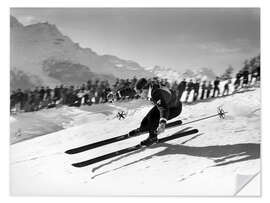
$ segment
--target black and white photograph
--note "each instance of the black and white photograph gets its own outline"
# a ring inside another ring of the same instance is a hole
[[[76,8],[44,7],[10,7],[9,11],[10,25],[10,107],[9,112],[10,178],[10,195],[15,196],[87,196],[216,197],[261,197],[261,74],[260,21],[261,9],[257,7],[214,7],[210,8],[166,7],[97,7]]]

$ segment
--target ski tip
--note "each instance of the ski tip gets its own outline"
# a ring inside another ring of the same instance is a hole
[[[77,163],[73,163],[72,166],[78,168],[84,167],[82,166],[81,165]]]
[[[67,154],[73,154],[71,150],[68,150],[64,152]]]
[[[198,129],[194,129],[194,132],[198,133],[200,131]]]
[[[191,133],[194,134],[199,132],[199,130],[197,129],[188,129],[190,130],[185,130],[180,132],[181,133],[185,133],[183,134],[187,133]],[[179,132],[175,133],[178,134]]]
[[[75,148],[74,149],[70,149],[64,152],[67,154],[71,154],[69,155],[76,154],[80,153],[86,150]]]

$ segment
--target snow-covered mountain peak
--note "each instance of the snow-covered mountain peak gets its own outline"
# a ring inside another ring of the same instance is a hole
[[[105,79],[113,82],[116,77],[121,78],[131,78],[135,76],[140,77],[153,77],[152,73],[146,70],[136,62],[129,60],[121,59],[116,56],[108,55],[99,55],[90,48],[82,48],[79,44],[74,42],[67,36],[63,35],[56,25],[53,25],[47,22],[41,22],[24,26],[18,21],[15,17],[11,16],[11,71],[16,69],[22,71],[26,75],[34,75],[40,79],[44,85],[54,86],[63,82],[62,78],[56,77],[51,78],[53,74],[47,70],[54,72],[54,69],[61,65],[62,76],[68,74],[69,82],[75,84],[79,81],[82,83],[90,79],[94,79],[98,78],[102,80]],[[16,81],[21,81],[21,78],[13,78],[11,90],[19,87],[20,82],[16,84]],[[84,77],[80,78],[76,77],[76,80],[72,80],[70,73],[74,73],[77,72],[76,76],[80,75]],[[38,84],[34,84],[31,86],[35,86]],[[44,63],[47,66],[44,68]],[[55,64],[59,64],[56,67]],[[64,67],[63,64],[67,64]]]
[[[171,68],[162,67],[157,65],[153,67],[144,67],[132,60],[128,59],[123,59],[109,54],[103,55],[99,55],[90,48],[82,48],[79,44],[74,42],[67,36],[61,33],[57,26],[46,22],[41,22],[25,26],[18,21],[15,17],[11,16],[10,24],[11,28],[11,71],[18,70],[22,71],[22,75],[30,75],[37,78],[42,84],[52,86],[62,83],[66,81],[54,74],[56,69],[61,70],[63,75],[69,78],[69,82],[74,84],[86,82],[85,80],[100,78],[101,80],[105,79],[112,82],[117,78],[147,77],[148,78],[157,76],[161,78],[167,78],[169,82],[179,81],[183,78],[206,77],[212,79],[216,76],[210,69],[204,68],[200,71],[194,71],[190,70],[182,73]],[[11,82],[12,86],[11,89],[21,88],[22,79],[14,77]],[[41,84],[33,84],[29,80],[27,88]],[[77,73],[76,79],[72,79],[73,73]],[[11,74],[14,76],[18,76],[18,74]]]

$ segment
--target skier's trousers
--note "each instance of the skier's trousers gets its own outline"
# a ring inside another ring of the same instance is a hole
[[[140,130],[147,131],[150,133],[154,132],[158,127],[159,126],[160,116],[160,112],[157,106],[154,106],[147,114],[143,119],[140,126]],[[172,107],[169,108],[169,113],[168,120],[172,119],[178,116],[182,111],[182,104],[180,101],[176,106]]]

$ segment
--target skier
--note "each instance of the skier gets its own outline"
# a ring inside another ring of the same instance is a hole
[[[142,120],[139,128],[130,132],[130,135],[137,133],[141,131],[148,131],[149,133],[148,138],[142,141],[141,144],[142,145],[148,146],[157,142],[157,138],[158,134],[164,132],[167,120],[174,118],[180,114],[182,110],[182,103],[178,100],[176,96],[176,92],[164,86],[155,87],[151,87],[150,83],[144,78],[140,78],[142,79],[138,80],[135,86],[135,90],[142,98],[146,99],[151,94],[150,100],[153,102],[154,106],[147,114]]]

